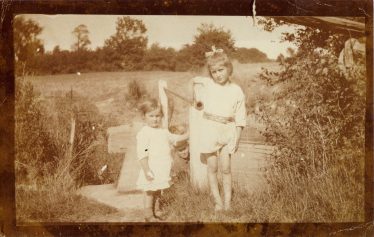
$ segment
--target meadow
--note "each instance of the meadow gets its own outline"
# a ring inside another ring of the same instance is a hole
[[[297,168],[291,164],[286,171],[274,169],[275,173],[269,173],[269,169],[262,170],[265,183],[260,185],[257,190],[248,190],[241,182],[234,182],[233,207],[232,212],[216,214],[212,211],[212,205],[206,193],[188,192],[192,188],[187,178],[179,180],[166,196],[172,221],[191,222],[203,221],[208,222],[322,222],[331,221],[359,221],[363,219],[363,188],[362,177],[352,177],[345,167],[361,165],[356,163],[348,164],[343,164],[336,162],[331,165],[331,172],[325,172],[315,177],[299,177]],[[136,71],[128,72],[82,73],[48,76],[35,76],[26,78],[38,93],[41,103],[48,104],[55,99],[73,91],[72,97],[90,104],[91,116],[98,116],[100,122],[97,126],[104,130],[104,135],[107,128],[127,124],[141,119],[136,109],[136,101],[142,93],[146,93],[152,96],[158,96],[158,80],[166,80],[169,89],[183,96],[191,98],[192,93],[188,90],[187,83],[190,78],[199,75],[206,75],[205,71],[194,72]],[[73,193],[75,186],[71,192],[66,192],[62,197],[58,197],[58,192],[50,192],[51,200],[43,203],[43,196],[34,189],[31,193],[26,189],[20,188],[17,194],[17,219],[23,221],[35,220],[80,221],[94,212],[98,215],[116,215],[116,210],[97,205],[93,205]],[[235,63],[233,80],[241,86],[246,95],[248,115],[248,126],[243,134],[243,141],[265,143],[265,139],[261,134],[265,128],[257,114],[259,101],[266,102],[276,112],[276,104],[273,100],[275,92],[281,88],[272,87],[261,81],[258,75],[262,67],[278,71],[278,65],[274,63],[244,64]],[[122,154],[118,154],[112,160],[110,155],[105,154],[106,139],[101,139],[100,156],[96,157],[89,162],[98,163],[92,169],[98,169],[103,163],[102,159],[110,163],[112,175],[108,181],[115,182],[117,177],[122,159]],[[178,123],[187,122],[187,107],[185,103],[175,98],[175,116]],[[52,215],[56,202],[66,207],[64,212]],[[33,210],[40,207],[23,202],[27,199],[33,199],[43,207],[43,212]],[[273,160],[267,159],[267,166],[272,166]],[[51,114],[54,107],[47,107]],[[248,167],[242,167],[244,175]],[[56,183],[51,183],[54,191]],[[96,185],[101,181],[94,181]]]
[[[96,105],[100,113],[114,119],[113,123],[122,124],[130,122],[129,119],[133,117],[131,109],[125,110],[127,101],[126,94],[128,91],[128,86],[130,82],[135,81],[139,83],[151,96],[158,97],[158,81],[163,80],[167,82],[169,89],[187,98],[192,98],[192,92],[187,84],[192,77],[202,75],[207,75],[207,72],[202,70],[198,72],[180,72],[158,71],[111,72],[87,73],[67,74],[48,76],[35,76],[29,78],[36,90],[41,93],[41,98],[50,98],[62,91],[68,92],[72,89],[76,93],[87,98]],[[276,68],[278,64],[274,63],[242,64],[235,63],[234,68],[233,80],[241,86],[246,93],[247,103],[249,107],[254,108],[256,99],[266,96],[270,99],[271,91],[265,89],[266,85],[258,79],[257,75],[261,70],[262,67],[269,68]],[[176,109],[188,106],[175,97]]]

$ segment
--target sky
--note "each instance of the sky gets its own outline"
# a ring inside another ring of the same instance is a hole
[[[264,31],[261,26],[256,25],[254,26],[252,17],[238,16],[175,16],[153,15],[132,15],[131,17],[142,20],[147,29],[148,42],[148,46],[156,42],[163,47],[172,47],[178,50],[185,44],[192,44],[194,36],[197,34],[197,28],[203,23],[211,23],[217,27],[223,27],[224,30],[229,30],[232,34],[236,47],[256,48],[267,54],[269,58],[274,59],[281,53],[285,54],[287,47],[295,47],[287,42],[280,43],[281,32],[289,32],[295,29],[289,26],[283,26],[271,32]],[[89,31],[89,38],[91,42],[90,48],[94,49],[103,46],[105,40],[115,33],[116,19],[121,16],[115,15],[46,15],[26,14],[24,18],[35,20],[43,29],[39,37],[44,43],[45,50],[50,51],[57,45],[62,49],[70,50],[74,40],[72,32],[77,25],[85,24]]]

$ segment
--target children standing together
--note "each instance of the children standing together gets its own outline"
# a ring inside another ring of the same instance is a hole
[[[225,52],[221,49],[217,49],[213,46],[211,51],[206,54],[207,66],[210,74],[210,78],[204,77],[196,77],[192,79],[192,84],[198,84],[202,86],[203,95],[201,101],[203,104],[203,111],[202,128],[200,140],[200,145],[201,159],[207,163],[209,188],[214,201],[214,207],[215,211],[230,210],[231,204],[232,185],[231,176],[231,157],[237,150],[241,133],[246,124],[245,96],[243,92],[239,86],[230,80],[233,70],[233,65]],[[171,144],[177,144],[178,136],[171,134],[168,129],[161,127],[162,111],[161,107],[157,100],[147,100],[140,106],[146,125],[137,133],[137,150],[138,158],[142,168],[137,183],[138,187],[144,191],[144,212],[146,221],[151,221],[159,216],[155,210],[155,203],[159,197],[162,190],[170,187],[172,162],[171,149]],[[221,162],[221,168],[223,188],[223,200],[219,191],[217,178],[218,162]]]

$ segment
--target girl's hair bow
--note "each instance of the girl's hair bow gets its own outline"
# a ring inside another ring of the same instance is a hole
[[[205,53],[205,57],[210,57],[214,55],[216,53],[222,53],[224,52],[223,49],[217,48],[216,49],[215,45],[212,46],[212,51],[206,52]]]

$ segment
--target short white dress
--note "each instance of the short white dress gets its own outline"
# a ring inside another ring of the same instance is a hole
[[[195,83],[201,83],[202,85],[200,98],[204,104],[203,115],[201,126],[200,149],[200,153],[212,153],[220,150],[223,146],[227,145],[229,153],[233,153],[237,134],[236,127],[246,127],[246,118],[245,97],[241,88],[236,84],[230,81],[224,85],[217,84],[211,78],[203,77],[197,77],[193,79]]]
[[[148,126],[144,126],[137,134],[136,138],[137,140],[137,155],[138,161],[148,156],[148,162],[150,168],[154,174],[154,178],[151,182],[147,180],[142,169],[140,171],[137,182],[137,188],[146,191],[156,191],[171,187],[170,186],[171,179],[170,174],[172,162],[172,159],[170,147],[170,138],[169,133],[167,129],[159,128],[153,128]]]

